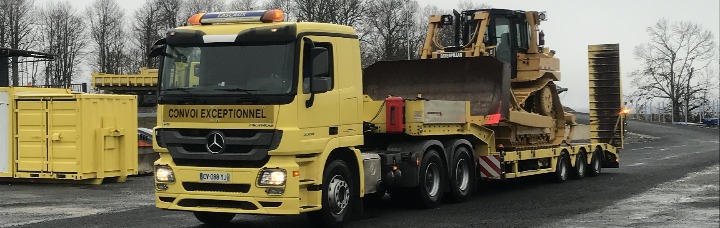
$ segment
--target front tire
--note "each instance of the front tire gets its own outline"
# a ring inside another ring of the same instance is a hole
[[[205,224],[213,226],[226,224],[230,222],[235,216],[235,214],[228,213],[208,212],[193,212],[193,213],[197,220],[198,220]]]
[[[451,187],[450,196],[452,202],[465,202],[470,198],[470,194],[474,192],[477,182],[475,173],[474,160],[467,148],[463,147],[459,147],[456,151],[455,156],[450,165],[453,167],[451,171],[450,186]]]
[[[308,215],[311,221],[318,227],[341,227],[349,220],[352,209],[355,203],[354,200],[355,189],[353,177],[350,170],[345,162],[341,160],[334,160],[327,165],[323,173],[322,194],[322,207],[319,211],[310,212]]]
[[[446,170],[443,165],[441,158],[435,150],[428,150],[424,156],[421,163],[419,177],[419,185],[414,189],[420,199],[418,202],[420,207],[428,209],[438,207],[443,195],[444,174],[442,173]]]

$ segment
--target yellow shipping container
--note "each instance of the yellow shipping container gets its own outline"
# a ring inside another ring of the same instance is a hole
[[[41,180],[82,180],[89,183],[100,184],[106,178],[122,183],[129,175],[137,174],[137,101],[134,95],[77,94],[65,89],[15,88],[0,87],[0,178],[29,178]]]

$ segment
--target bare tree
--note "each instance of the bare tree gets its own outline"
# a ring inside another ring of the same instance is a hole
[[[474,2],[470,0],[462,0],[458,3],[457,8],[457,10],[460,11],[470,10],[485,9],[491,8],[490,5],[476,1]]]
[[[125,45],[125,34],[123,30],[123,23],[124,13],[115,0],[95,0],[86,10],[86,14],[91,27],[90,35],[95,45],[94,50],[97,54],[94,65],[99,72],[115,74],[123,73],[123,56],[127,56],[123,52]]]
[[[164,31],[177,27],[182,24],[188,18],[181,18],[179,17],[183,4],[183,0],[156,0],[157,7],[158,12],[156,13],[159,21]]]
[[[17,49],[25,49],[35,41],[33,30],[34,17],[31,15],[34,3],[34,0],[3,0],[0,4],[0,10],[3,17],[4,27],[0,33],[3,33],[3,39],[0,43],[6,43],[10,48]],[[11,77],[13,86],[18,86],[19,82],[19,57],[12,57],[11,66]]]
[[[45,84],[60,85],[69,85],[74,77],[81,61],[80,57],[84,54],[84,49],[87,43],[87,39],[85,34],[86,23],[69,2],[49,2],[40,10],[39,17],[39,21],[40,41],[43,51],[55,55],[54,61],[48,62],[45,67]]]
[[[258,0],[233,0],[230,4],[229,6],[230,10],[245,11],[253,10],[257,10],[260,6],[258,2]]]
[[[646,28],[650,38],[650,42],[636,46],[634,53],[636,59],[644,62],[644,66],[631,75],[633,79],[632,84],[637,89],[631,96],[632,101],[636,103],[651,101],[656,98],[668,99],[672,108],[673,120],[677,121],[681,112],[686,111],[685,115],[699,107],[698,100],[701,94],[708,89],[711,84],[698,79],[705,74],[704,70],[714,61],[716,46],[713,33],[694,23],[685,21],[671,22],[666,19],[661,19],[654,26]]]
[[[133,17],[139,20],[132,25],[132,35],[134,50],[136,58],[136,64],[132,64],[142,67],[157,68],[157,63],[154,58],[148,57],[150,47],[152,46],[154,42],[161,38],[160,31],[162,31],[162,22],[160,21],[161,17],[158,17],[160,6],[156,0],[146,0],[142,7],[135,10]]]
[[[365,19],[369,27],[368,31],[372,34],[365,34],[366,37],[364,46],[368,52],[363,54],[364,58],[364,64],[369,64],[378,60],[395,60],[407,58],[408,39],[416,39],[417,37],[412,35],[409,30],[414,26],[414,18],[410,20],[410,15],[414,15],[418,10],[419,6],[416,1],[394,0],[372,0],[368,2],[368,10]]]
[[[361,20],[366,8],[364,0],[293,0],[298,20],[316,22],[331,23],[352,26]]]

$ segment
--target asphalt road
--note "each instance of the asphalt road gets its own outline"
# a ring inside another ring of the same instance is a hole
[[[367,205],[364,216],[350,223],[350,227],[560,227],[568,226],[577,227],[635,226],[646,227],[664,226],[687,227],[719,227],[718,166],[720,153],[717,130],[631,121],[627,130],[637,133],[659,137],[654,140],[627,144],[621,155],[621,169],[604,169],[600,176],[559,184],[549,183],[543,178],[527,178],[500,183],[485,183],[469,202],[457,204],[445,204],[436,209],[421,210],[395,205],[387,198],[377,205]],[[39,222],[22,225],[21,227],[203,227],[190,213],[165,211],[154,208],[152,202],[144,203],[131,203],[115,209],[49,219]],[[232,223],[232,227],[306,227],[311,226],[305,216],[260,216],[238,215]],[[129,195],[112,195],[120,201],[125,201],[129,198],[152,198],[152,181],[151,177],[137,177],[130,179],[126,185],[134,186],[135,190],[127,190]],[[3,191],[18,191],[31,190],[38,186],[30,185],[0,187],[0,221],[3,217]],[[67,187],[70,194],[82,194],[82,189]],[[86,206],[102,209],[105,205],[88,202]],[[51,210],[45,216],[53,215]]]

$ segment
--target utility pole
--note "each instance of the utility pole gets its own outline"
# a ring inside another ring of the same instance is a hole
[[[690,95],[690,78],[691,80],[694,72],[694,67],[691,67],[689,75],[687,82],[685,98],[685,121],[684,121],[687,125],[688,121],[689,109],[690,103],[689,105]]]

